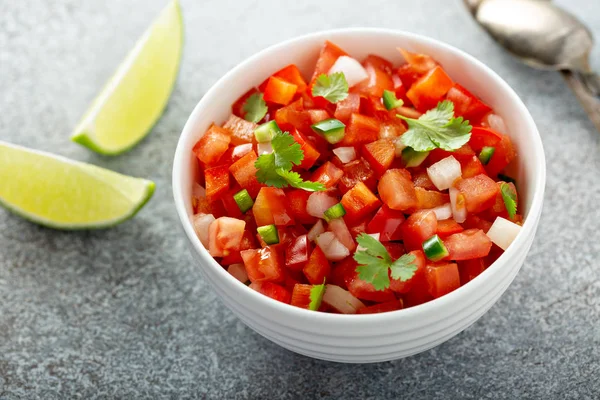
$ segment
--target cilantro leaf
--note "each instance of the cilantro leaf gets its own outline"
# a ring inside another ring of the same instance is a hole
[[[322,74],[318,76],[312,90],[312,95],[316,97],[320,96],[332,103],[336,103],[344,99],[348,96],[348,84],[343,73],[344,72],[335,72],[330,75]]]
[[[408,253],[410,254],[405,254],[392,263],[390,267],[391,277],[394,279],[398,279],[401,281],[405,281],[409,280],[413,276],[417,269],[417,267],[415,263],[416,257],[415,255]]]
[[[461,117],[457,118],[454,117],[454,104],[448,100],[438,103],[437,107],[428,111],[417,119],[410,118],[399,115],[396,116],[408,122],[408,130],[401,136],[403,144],[412,148],[416,151],[430,151],[436,148],[440,148],[448,151],[452,151],[458,149],[469,141],[472,126]]]
[[[326,189],[324,185],[320,182],[304,181],[298,173],[289,170],[277,169],[277,174],[285,180],[290,186],[308,191],[322,191]]]
[[[515,217],[517,208],[517,198],[516,193],[512,186],[506,183],[501,183],[501,194],[510,219],[512,219]]]
[[[390,287],[390,270],[393,279],[408,280],[413,276],[417,268],[414,262],[416,258],[414,255],[407,254],[393,262],[387,250],[378,240],[367,234],[363,233],[356,238],[360,248],[355,252],[353,259],[359,264],[356,270],[360,279],[365,281],[371,283],[376,290],[383,290]]]
[[[308,309],[310,310],[314,310],[315,311],[319,309],[325,289],[325,280],[324,278],[323,284],[318,285],[314,285],[311,289],[309,297],[310,301]]]
[[[304,158],[304,154],[300,146],[288,132],[280,132],[275,134],[271,141],[271,145],[273,149],[273,153],[262,154],[255,162],[257,180],[269,186],[280,188],[290,186],[310,191],[315,191],[326,190],[323,184],[303,180],[298,173],[290,171],[294,165],[299,165]]]
[[[266,103],[263,98],[263,93],[254,93],[246,99],[242,109],[245,112],[244,117],[245,120],[256,123],[264,118],[268,110]]]

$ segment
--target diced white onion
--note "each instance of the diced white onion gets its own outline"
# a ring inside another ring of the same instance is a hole
[[[340,147],[333,149],[333,153],[339,158],[341,162],[345,164],[350,162],[356,159],[356,151],[354,147]]]
[[[450,203],[445,204],[431,209],[436,215],[437,220],[443,220],[450,219],[453,215],[452,208]]]
[[[489,113],[485,118],[485,120],[490,128],[495,131],[499,133],[506,134],[507,132],[507,128],[504,119],[498,115],[493,113]]]
[[[194,182],[192,189],[192,197],[197,199],[205,197],[205,192],[206,194],[205,188],[198,184],[199,183]]]
[[[413,108],[401,106],[394,109],[396,113],[408,118],[417,119],[423,114]]]
[[[195,231],[202,244],[208,249],[209,243],[209,227],[215,219],[212,214],[206,214],[200,213],[192,216],[192,223]]]
[[[232,158],[240,158],[248,153],[253,150],[252,143],[246,143],[237,146],[233,148],[232,153]]]
[[[451,204],[453,219],[458,223],[462,223],[466,221],[467,215],[466,205],[464,203],[461,205],[457,204],[458,196],[460,192],[457,188],[451,187],[449,190],[450,204]]]
[[[328,75],[337,72],[343,72],[348,85],[349,88],[360,82],[368,78],[368,75],[364,67],[355,59],[351,57],[347,56],[340,56],[329,70]]]
[[[239,264],[231,264],[227,269],[228,272],[242,283],[246,283],[248,280],[248,276],[245,267],[245,265],[241,263],[237,263]]]
[[[325,291],[322,300],[323,303],[333,308],[337,311],[344,314],[355,314],[357,311],[365,306],[360,300],[355,297],[349,292],[338,286],[327,284],[325,287]]]
[[[337,218],[329,222],[328,227],[330,231],[334,233],[336,237],[349,251],[353,251],[355,249],[356,245],[352,236],[343,218]]]
[[[339,202],[337,199],[324,192],[313,192],[309,197],[307,203],[307,212],[311,215],[318,218],[324,218],[324,212],[328,209]]]
[[[272,142],[265,142],[263,143],[258,143],[257,146],[257,151],[259,156],[265,154],[269,154],[273,153],[273,149],[271,143]]]
[[[501,217],[497,217],[496,219],[488,231],[487,236],[498,246],[504,250],[506,250],[516,237],[521,230],[521,226],[514,223]]]
[[[370,234],[367,234],[372,237],[378,241],[380,241],[380,233],[374,233]],[[361,251],[367,250],[367,249],[359,245],[358,244],[356,251],[356,252]]]
[[[402,155],[403,150],[406,148],[406,145],[402,142],[401,137],[396,137],[398,138],[394,139],[395,152],[395,156],[397,157],[401,157]]]
[[[326,258],[331,261],[340,261],[350,255],[348,248],[341,243],[332,232],[325,232],[320,235],[316,238],[316,242],[323,252]]]
[[[316,237],[325,232],[325,228],[324,225],[323,220],[319,219],[317,223],[310,229],[307,236],[310,241],[315,241]]]
[[[438,190],[444,190],[450,188],[455,180],[461,176],[461,165],[452,155],[439,161],[427,168],[427,172],[430,179]]]

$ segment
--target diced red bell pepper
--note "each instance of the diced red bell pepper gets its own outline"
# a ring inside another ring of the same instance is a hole
[[[319,182],[325,185],[326,188],[330,188],[335,186],[342,177],[344,173],[341,169],[337,167],[331,162],[327,161],[313,173],[311,177],[311,181],[315,182]]]
[[[259,93],[259,90],[253,87],[245,93],[239,98],[235,102],[232,106],[232,113],[236,116],[241,118],[245,118],[244,117],[246,113],[243,109],[247,99],[252,95],[256,93]]]
[[[303,272],[307,279],[311,284],[322,284],[324,280],[328,279],[331,272],[331,268],[330,264],[325,255],[319,246],[315,246],[311,254],[307,263],[303,268]]]
[[[436,233],[440,238],[444,238],[450,235],[464,231],[464,228],[453,219],[448,219],[446,220],[439,220],[437,223],[437,228]]]
[[[406,96],[407,87],[402,80],[398,74],[399,73],[396,73],[392,74],[392,81],[394,85],[394,91],[397,99],[402,99],[406,106],[407,105],[411,105],[410,101]]]
[[[205,169],[204,173],[205,177],[206,188],[206,197],[209,202],[212,202],[219,199],[229,188],[230,183],[229,172],[229,168],[225,165]]]
[[[296,284],[293,288],[291,299],[291,305],[301,308],[308,309],[311,302],[310,295],[312,290],[314,286],[307,284]]]
[[[458,180],[454,186],[464,195],[467,211],[470,213],[479,213],[493,206],[499,189],[495,182],[485,174],[481,174],[470,178]]]
[[[255,166],[255,161],[257,160],[257,156],[255,152],[251,151],[230,166],[229,171],[240,186],[248,191],[251,197],[254,198],[257,196],[260,189],[263,185],[257,180],[256,175],[257,170]]]
[[[292,100],[297,90],[297,85],[288,82],[282,79],[274,76],[271,76],[268,80],[267,84],[264,90],[264,101],[284,105],[288,105]]]
[[[369,301],[380,302],[378,303],[396,300],[396,298],[393,291],[389,288],[382,290],[376,290],[372,283],[370,283],[359,278],[358,274],[355,270],[354,276],[347,284],[348,290],[352,295],[360,299]]]
[[[407,280],[403,281],[396,279],[392,279],[390,275],[390,289],[395,292],[404,294],[409,292],[413,287],[425,274],[426,260],[425,256],[422,250],[415,250],[408,253],[414,256],[415,258],[413,262],[417,268],[415,272],[411,278]]]
[[[306,169],[310,169],[319,158],[320,154],[315,148],[312,143],[308,140],[306,136],[299,131],[295,129],[292,134],[296,142],[299,143],[304,154],[304,158],[298,168]]]
[[[372,117],[382,122],[401,121],[396,117],[397,113],[395,110],[387,110],[382,103],[381,98],[377,97],[373,97],[361,97],[361,102],[360,113],[367,116]]]
[[[458,149],[452,152],[437,148],[431,151],[425,161],[425,165],[429,166],[447,157],[452,156],[459,162],[468,162],[475,154],[472,148],[467,144],[465,144]]]
[[[351,256],[339,262],[334,264],[328,283],[335,284],[333,285],[339,286],[347,290],[347,285],[354,277],[356,272],[355,271],[358,265],[354,259]]]
[[[349,121],[352,114],[359,112],[361,102],[360,95],[356,93],[349,93],[347,97],[343,100],[339,101],[336,105],[334,116],[337,119],[345,123]]]
[[[437,103],[443,99],[446,94],[454,84],[452,80],[440,66],[437,66],[416,81],[407,92],[407,96],[411,101],[417,110],[423,112],[436,107]]]
[[[462,177],[467,178],[473,177],[480,174],[485,174],[486,172],[483,165],[477,156],[473,155],[469,160],[465,161],[459,161],[461,165]]]
[[[374,172],[370,167],[370,166],[364,159],[360,158],[344,165],[342,169],[344,173],[338,185],[338,187],[342,193],[346,193],[359,182],[363,182],[371,191],[375,190],[377,181]]]
[[[418,205],[415,189],[409,173],[405,170],[399,169],[389,169],[381,178],[378,185],[378,191],[382,201],[390,208],[396,210],[406,210],[414,208]]]
[[[390,139],[382,139],[363,145],[362,152],[363,156],[379,176],[383,174],[391,165],[395,157],[395,147],[393,143]]]
[[[351,115],[343,140],[338,144],[341,146],[346,146],[357,145],[372,142],[379,138],[380,125],[381,123],[377,119],[360,114],[356,113]]]
[[[407,250],[407,251],[418,250],[422,249],[422,242],[434,235],[437,230],[437,219],[435,213],[432,211],[423,210],[410,215],[401,227],[404,244]]]
[[[380,200],[369,189],[364,183],[358,182],[356,185],[343,195],[341,202],[346,212],[345,218],[351,221],[354,220],[358,220],[377,210],[381,204]]]
[[[406,253],[406,249],[402,243],[394,242],[382,242],[383,246],[385,247],[389,254],[392,259],[392,260],[396,260]]]
[[[486,233],[492,227],[492,222],[489,221],[477,215],[472,215],[472,214],[467,216],[467,218],[463,224],[462,224],[465,229],[479,229]]]
[[[441,206],[450,202],[448,194],[433,190],[426,190],[417,186],[415,189],[415,193],[417,200],[417,205],[415,209],[418,210],[429,209]]]
[[[426,275],[429,291],[429,292],[434,298],[438,298],[453,291],[454,290],[460,287],[460,278],[457,263],[445,263],[441,264],[428,265],[426,268]]]
[[[449,254],[448,259],[455,260],[465,260],[479,258],[487,256],[489,254],[492,244],[491,240],[481,229],[470,229],[449,236],[443,240],[445,246]]]
[[[233,196],[241,190],[241,189],[238,185],[234,185],[236,186],[226,191],[223,195],[219,197],[223,204],[228,216],[232,217],[237,218],[241,217],[243,215],[238,205]]]
[[[403,212],[391,209],[384,204],[370,221],[367,226],[367,233],[379,233],[381,237],[378,239],[382,242],[402,240],[402,232],[400,228],[405,219]]]
[[[241,255],[249,278],[251,282],[264,282],[268,281],[275,282],[283,282],[285,278],[285,274],[283,268],[283,263],[279,252],[271,246],[267,246],[260,249],[252,249],[241,251]]]
[[[304,108],[304,103],[303,98],[299,98],[299,99],[277,110],[274,115],[274,119],[282,130],[292,131],[294,129],[302,130],[303,132],[310,131],[311,118]]]
[[[229,217],[219,217],[209,225],[209,252],[214,257],[220,257],[227,256],[235,251],[239,251],[245,228],[245,221]]]
[[[310,118],[311,122],[311,124],[315,124],[324,120],[331,118],[329,113],[325,110],[321,109],[312,109],[306,111],[308,114]]]
[[[309,259],[311,253],[310,250],[310,244],[306,234],[299,236],[295,238],[289,246],[285,249],[286,261],[286,266],[293,270],[302,270]]]
[[[496,147],[500,143],[502,139],[502,135],[496,132],[489,128],[479,127],[473,127],[471,132],[471,136],[468,142],[470,146],[475,152],[479,152],[485,147]]]
[[[316,223],[318,219],[307,212],[307,206],[308,198],[313,193],[300,189],[293,189],[286,192],[286,196],[288,201],[288,207],[292,214],[294,219],[298,222],[302,224],[312,224]]]
[[[454,102],[454,114],[458,117],[462,116],[464,119],[469,120],[472,124],[481,120],[482,117],[493,109],[483,102],[466,89],[456,82],[453,87],[447,92],[446,99]]]
[[[484,167],[488,174],[490,176],[495,178],[516,157],[516,153],[510,138],[506,135],[502,135],[502,139],[495,148],[495,151],[488,164]]]
[[[463,285],[472,280],[482,273],[486,268],[483,257],[478,259],[464,260],[458,262],[458,266],[461,285]]]
[[[402,65],[397,69],[396,73],[401,81],[404,87],[408,90],[423,74],[416,70],[414,67],[407,63]],[[408,101],[410,102],[410,98]]]
[[[287,82],[291,83],[297,86],[297,92],[303,92],[307,89],[307,84],[300,72],[298,68],[295,64],[290,64],[273,74],[273,76],[280,78]]]
[[[407,62],[415,71],[421,74],[424,74],[439,65],[431,56],[424,54],[418,53],[414,53],[404,49],[398,47],[398,50],[402,55]]]
[[[282,189],[271,187],[262,187],[259,192],[254,203],[252,211],[258,227],[262,226],[274,224],[278,226],[283,226],[294,225],[295,223],[293,216],[287,206],[288,202],[286,195]]]
[[[282,286],[275,283],[269,282],[253,282],[248,286],[252,289],[266,296],[278,301],[288,304],[290,304],[291,300],[291,294],[288,289]]]
[[[313,75],[311,79],[310,90],[312,90],[312,87],[318,76],[322,74],[327,74],[337,59],[341,56],[347,56],[348,54],[343,50],[334,44],[329,41],[325,41],[325,43],[320,52],[315,68]]]
[[[346,219],[345,220],[347,224],[349,230],[355,241],[356,237],[362,233],[366,233],[367,231],[367,227],[368,223],[370,220],[370,216],[366,216],[368,217],[361,219],[363,220],[355,221],[350,221]]]
[[[194,146],[193,151],[200,161],[208,166],[215,165],[227,150],[232,137],[228,130],[217,126],[213,124]]]
[[[403,308],[403,303],[401,299],[397,300],[392,300],[384,303],[380,303],[369,306],[364,307],[357,310],[356,314],[370,314],[388,312],[399,310]]]
[[[231,143],[236,146],[241,144],[248,143],[256,143],[254,131],[258,125],[254,123],[240,118],[235,115],[231,115],[228,120],[224,123],[223,127],[231,132]]]
[[[383,90],[394,90],[394,85],[391,77],[391,73],[386,72],[384,69],[379,68],[380,62],[367,58],[363,64],[368,76],[368,78],[357,84],[350,90],[355,93],[359,93],[366,96],[373,96],[379,98],[383,95]]]
[[[231,251],[228,255],[223,257],[221,261],[221,265],[229,265],[239,263],[243,263],[243,260],[241,256],[241,251],[242,251],[259,247],[254,236],[247,223],[246,228],[242,237],[239,247],[239,251]]]

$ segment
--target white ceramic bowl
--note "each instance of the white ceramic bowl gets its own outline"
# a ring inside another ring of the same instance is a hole
[[[394,30],[354,28],[309,34],[268,48],[249,58],[227,73],[207,92],[195,108],[184,127],[176,151],[173,170],[173,188],[175,205],[193,254],[203,275],[226,305],[243,321],[258,333],[289,350],[315,358],[341,362],[359,363],[376,362],[401,358],[427,350],[449,339],[475,322],[496,302],[517,274],[533,241],[541,212],[545,185],[545,161],[541,140],[531,115],[513,90],[493,71],[471,56],[444,43],[418,35]],[[307,78],[311,74],[320,49],[325,40],[330,40],[360,60],[371,52],[399,64],[402,60],[396,46],[431,55],[440,62],[452,78],[479,96],[504,118],[519,155],[512,172],[517,178],[521,210],[526,216],[522,230],[507,251],[492,265],[473,281],[445,296],[422,305],[394,312],[368,315],[342,315],[314,312],[294,307],[271,299],[250,289],[227,273],[208,253],[197,238],[190,222],[192,181],[198,172],[192,148],[212,122],[223,123],[229,115],[231,104],[252,86],[257,86],[270,74],[290,63],[296,63]]]

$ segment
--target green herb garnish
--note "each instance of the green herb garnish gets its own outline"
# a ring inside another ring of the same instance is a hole
[[[507,211],[510,219],[512,219],[515,217],[517,208],[517,196],[515,191],[512,186],[506,183],[501,183],[501,194]]]
[[[263,98],[263,93],[254,93],[246,99],[242,109],[245,112],[244,117],[245,120],[256,123],[264,118],[268,110],[266,103]]]
[[[341,72],[335,72],[330,75],[322,74],[318,76],[312,90],[312,95],[315,97],[321,96],[333,104],[345,99],[348,95],[348,84],[343,73]]]

